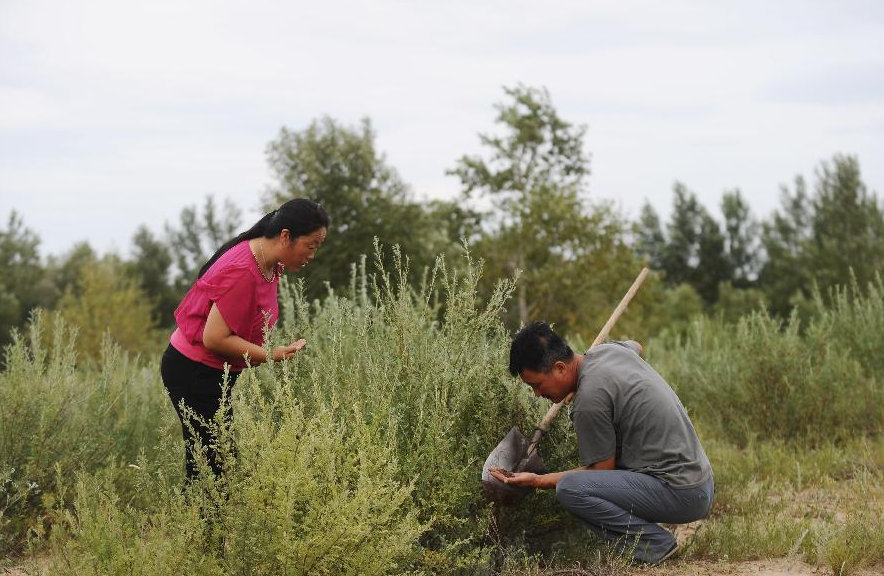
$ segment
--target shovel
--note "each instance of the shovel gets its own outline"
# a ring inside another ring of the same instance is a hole
[[[500,504],[507,505],[517,503],[531,488],[506,484],[493,477],[490,472],[489,468],[500,468],[506,471],[544,473],[546,469],[537,449],[542,436],[548,431],[549,427],[563,405],[567,404],[574,397],[572,393],[560,402],[552,405],[540,423],[535,429],[530,441],[514,426],[488,456],[482,469],[482,485],[484,494],[487,498]],[[630,302],[649,273],[648,268],[643,268],[589,348],[594,347],[606,339],[610,331]]]

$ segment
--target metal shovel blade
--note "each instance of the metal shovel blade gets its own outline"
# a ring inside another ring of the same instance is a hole
[[[530,443],[517,428],[513,427],[489,455],[484,464],[482,472],[482,485],[484,494],[488,499],[503,505],[513,504],[520,500],[529,492],[530,488],[505,484],[492,476],[488,468],[496,467],[513,472],[530,472],[541,473],[545,472],[545,466],[537,450],[516,470],[526,453]]]

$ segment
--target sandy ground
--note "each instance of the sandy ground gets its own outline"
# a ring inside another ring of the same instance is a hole
[[[672,560],[660,566],[638,568],[629,572],[627,576],[833,576],[833,572],[827,568],[811,565],[796,559],[783,558],[755,561],[730,563],[692,560],[688,561]],[[8,568],[0,568],[0,576],[49,576],[48,569],[49,557],[40,557],[36,566],[32,563]],[[849,572],[849,576],[884,576],[884,565]]]
[[[681,563],[677,562],[667,566],[660,566],[648,569],[636,574],[675,576],[831,576],[833,571],[821,566],[812,566],[801,561],[787,558],[779,558],[772,560],[759,560],[751,562],[738,562],[734,563],[694,561]],[[850,572],[851,576],[884,576],[884,565]]]
[[[807,564],[799,560],[785,558],[779,559],[732,563],[695,561],[685,562],[674,562],[666,565],[644,569],[631,573],[635,576],[645,575],[662,576],[832,576],[832,571],[826,568]],[[850,576],[884,576],[884,565],[850,572]]]
[[[788,559],[775,559],[759,561],[732,563],[696,561],[684,562],[675,561],[662,566],[640,569],[630,572],[630,576],[832,576],[832,572],[822,567],[815,567],[798,560]],[[24,567],[5,568],[0,574],[11,576],[42,576],[47,575],[45,562],[40,571],[30,571]],[[884,565],[852,572],[849,576],[884,576]]]

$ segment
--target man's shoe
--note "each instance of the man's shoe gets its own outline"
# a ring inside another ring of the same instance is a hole
[[[660,564],[671,558],[677,554],[680,550],[678,542],[674,542],[671,549],[658,560],[654,563],[655,565]]]

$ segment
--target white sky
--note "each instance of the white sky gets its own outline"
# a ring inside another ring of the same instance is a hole
[[[857,154],[869,189],[884,193],[884,3],[879,0],[813,1],[730,0],[715,2],[677,0],[630,2],[573,1],[393,0],[354,1],[0,0],[0,216],[3,228],[13,208],[42,239],[43,254],[60,254],[82,239],[98,249],[128,251],[133,232],[143,222],[157,234],[187,206],[202,202],[206,195],[233,199],[252,221],[260,193],[271,181],[263,150],[283,125],[298,131],[323,114],[353,126],[365,115],[374,122],[378,145],[419,199],[455,197],[460,182],[445,174],[462,154],[481,152],[477,133],[493,131],[494,103],[504,101],[503,87],[522,83],[548,89],[562,118],[588,127],[585,144],[592,157],[591,196],[615,201],[632,218],[647,198],[666,218],[675,180],[683,181],[716,216],[723,191],[740,187],[757,217],[766,216],[779,205],[779,188],[801,173],[812,181],[816,166],[836,153]]]

